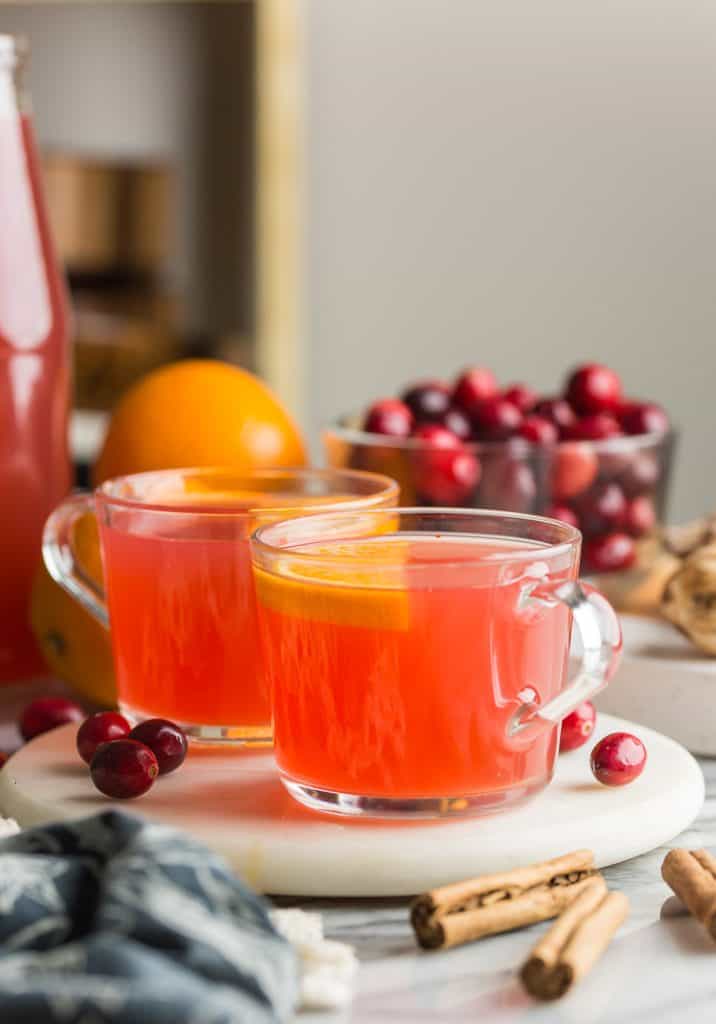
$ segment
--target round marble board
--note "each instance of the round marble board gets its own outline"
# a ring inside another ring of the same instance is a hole
[[[695,753],[708,756],[716,756],[716,659],[701,652],[671,624],[644,616],[620,614],[624,642],[623,655],[619,669],[610,686],[595,700],[599,709],[612,714],[623,716],[665,733]]]
[[[27,826],[55,820],[77,818],[112,806],[184,829],[220,853],[256,888],[272,894],[333,897],[377,897],[410,895],[444,883],[545,859],[576,848],[593,848],[598,866],[606,866],[645,852],[673,838],[694,820],[705,795],[702,772],[692,757],[675,742],[655,732],[602,714],[595,737],[624,728],[641,736],[650,753],[643,775],[634,783],[621,789],[604,787],[593,781],[588,764],[589,745],[559,758],[553,782],[542,794],[518,809],[476,820],[413,822],[350,820],[316,813],[297,805],[281,786],[270,751],[227,752],[225,748],[194,748],[180,770],[158,781],[149,793],[135,801],[113,804],[95,790],[75,750],[76,725],[65,726],[39,737],[19,750],[0,772],[0,812]]]

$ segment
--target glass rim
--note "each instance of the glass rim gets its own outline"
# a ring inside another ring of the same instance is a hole
[[[586,447],[597,452],[619,453],[632,451],[636,449],[656,447],[660,444],[672,442],[678,434],[677,426],[671,426],[667,431],[621,436],[597,440],[558,440],[552,443],[538,444],[517,436],[506,440],[490,441],[462,441],[464,448],[475,454],[497,453],[508,449],[515,453],[550,452],[568,446]],[[333,436],[351,444],[358,444],[391,449],[419,451],[432,448],[429,442],[413,437],[397,437],[365,431],[359,427],[350,425],[355,417],[345,416],[324,426],[321,430],[322,439]]]
[[[149,482],[153,479],[169,478],[173,475],[195,475],[207,477],[224,475],[248,482],[276,480],[284,477],[290,480],[328,480],[373,483],[375,490],[365,494],[351,494],[348,500],[331,501],[337,495],[325,494],[326,503],[320,506],[320,512],[329,514],[340,509],[350,512],[380,510],[372,506],[398,497],[399,491],[398,483],[386,475],[361,470],[314,467],[275,467],[243,469],[227,466],[181,467],[147,471],[113,477],[98,485],[93,491],[94,497],[104,505],[136,511],[163,513],[173,515],[252,517],[257,518],[263,515],[270,515],[272,519],[284,515],[292,515],[304,509],[300,502],[292,504],[249,506],[229,501],[209,505],[199,502],[192,502],[188,495],[186,501],[156,501],[112,493],[112,488],[131,481]]]
[[[582,535],[578,528],[562,521],[539,515],[490,509],[479,509],[448,507],[397,507],[360,510],[340,509],[301,516],[282,521],[275,521],[259,526],[252,535],[251,542],[255,553],[263,557],[288,556],[299,565],[314,563],[323,567],[332,566],[337,568],[352,564],[351,558],[322,555],[286,545],[272,544],[265,536],[273,530],[280,530],[284,536],[310,522],[316,525],[345,520],[346,516],[366,513],[372,516],[391,516],[469,518],[478,520],[497,519],[504,520],[507,524],[516,522],[541,524],[555,529],[564,535],[563,539],[555,543],[541,542],[537,557],[547,559],[555,558],[581,546]],[[499,551],[473,559],[483,564],[504,564],[525,560],[525,548],[512,551]],[[447,555],[424,564],[423,568],[463,567],[472,560],[465,557],[456,559]],[[380,570],[400,568],[405,563],[380,560]],[[501,537],[506,540],[529,541],[528,537],[515,537],[507,529]],[[315,540],[329,542],[331,538],[323,537]],[[439,529],[425,532],[440,534]],[[482,536],[478,531],[474,531],[474,536]],[[358,539],[371,539],[364,535]]]

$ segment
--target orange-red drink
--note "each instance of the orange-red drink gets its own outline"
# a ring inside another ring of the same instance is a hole
[[[144,536],[103,525],[101,533],[117,682],[121,706],[140,719],[157,715],[179,722],[221,727],[234,724],[247,736],[264,735],[270,719],[269,697],[261,671],[257,643],[256,611],[252,584],[248,535],[250,519],[240,534],[231,524],[214,526],[212,538],[204,528]]]
[[[179,470],[135,475],[104,483],[91,497],[72,498],[52,516],[46,532],[45,557],[51,572],[97,616],[110,622],[120,708],[134,718],[165,717],[182,724],[191,735],[204,740],[259,741],[270,739],[270,704],[258,646],[256,605],[249,544],[250,535],[257,525],[314,508],[368,508],[394,504],[398,488],[389,479],[364,473],[315,470],[268,470],[240,474],[225,470]],[[73,520],[89,506],[97,508],[107,597],[92,592],[78,570],[67,571],[69,548],[65,538]]]
[[[558,722],[549,718],[551,701],[563,701],[571,625],[570,606],[581,601],[580,614],[597,615],[589,601],[600,600],[599,614],[609,616],[603,599],[584,593],[575,579],[579,553],[579,533],[564,525],[528,517],[504,517],[497,513],[409,512],[323,515],[261,529],[254,550],[260,627],[267,675],[272,690],[275,752],[280,771],[291,793],[309,805],[339,812],[383,814],[473,813],[502,807],[540,790],[551,778],[558,741]]]

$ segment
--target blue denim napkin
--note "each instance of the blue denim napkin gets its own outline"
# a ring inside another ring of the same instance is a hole
[[[278,1024],[290,1018],[297,990],[297,968],[293,950],[272,926],[263,901],[232,874],[224,862],[200,844],[176,830],[111,810],[76,822],[37,827],[0,840],[0,1021],[4,1024],[61,1024],[232,1024]]]

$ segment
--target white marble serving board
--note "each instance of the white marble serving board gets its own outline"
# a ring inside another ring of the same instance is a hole
[[[627,718],[660,731],[681,743],[694,753],[710,756],[716,755],[716,658],[700,653],[688,639],[669,623],[638,615],[621,615],[620,619],[624,638],[624,647],[621,665],[611,684],[595,701],[600,710]]]
[[[114,804],[96,792],[74,748],[76,728],[73,724],[45,734],[19,750],[0,772],[0,813],[14,818],[23,826],[83,816],[113,805],[186,830],[219,852],[256,888],[272,894],[314,896],[404,896],[468,876],[514,867],[581,847],[593,848],[599,866],[609,865],[645,852],[673,838],[693,821],[704,799],[703,774],[692,757],[680,745],[648,729],[601,714],[596,737],[622,728],[639,734],[650,754],[643,775],[630,786],[608,789],[595,782],[588,767],[589,745],[559,758],[555,777],[549,788],[522,808],[484,818],[457,821],[411,822],[351,820],[315,813],[296,804],[281,787],[271,752],[229,752],[224,749],[194,748],[180,770],[158,781],[150,792],[137,800]]]

